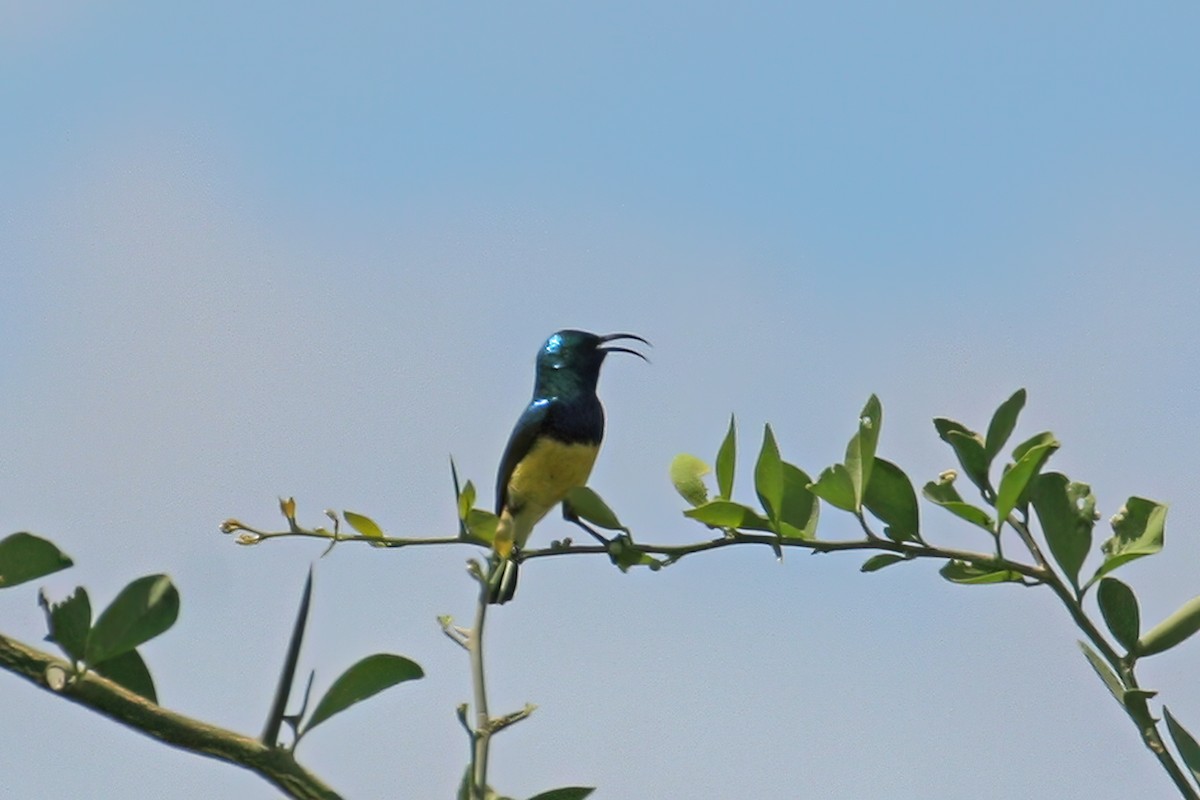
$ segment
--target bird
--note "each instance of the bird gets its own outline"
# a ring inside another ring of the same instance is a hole
[[[600,335],[578,330],[561,330],[551,335],[537,352],[533,398],[517,421],[504,450],[497,476],[495,505],[498,522],[493,542],[494,560],[488,583],[488,604],[503,604],[512,599],[516,589],[520,552],[535,525],[574,488],[585,486],[601,445],[605,424],[604,410],[596,392],[601,367],[608,353],[623,352],[649,360],[637,350],[608,344],[620,340],[635,340],[650,345],[642,336],[626,333]],[[578,518],[564,505],[564,517],[575,522]]]

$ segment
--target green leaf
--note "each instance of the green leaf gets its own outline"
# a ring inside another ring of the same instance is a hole
[[[532,800],[582,800],[590,795],[595,791],[594,787],[565,787],[541,793],[529,799]]]
[[[882,411],[880,400],[872,393],[860,414],[858,431],[851,439],[847,446],[844,464],[845,469],[849,476],[854,494],[854,511],[860,510],[866,490],[870,482],[874,466],[876,450],[882,422]]]
[[[1097,599],[1103,618],[1113,636],[1127,651],[1132,652],[1137,647],[1140,628],[1140,615],[1137,600],[1133,592],[1127,585],[1116,579],[1106,577],[1100,581],[1097,592]]]
[[[1057,440],[1033,447],[1026,451],[1011,469],[1007,470],[1002,476],[995,503],[996,521],[996,531],[998,532],[1012,511],[1016,507],[1030,482],[1039,471],[1049,457],[1059,446]]]
[[[0,541],[0,588],[15,586],[64,569],[73,565],[73,561],[52,543],[45,539],[26,532],[19,532],[10,535]]]
[[[84,659],[89,665],[96,665],[132,650],[169,629],[177,619],[180,601],[178,592],[168,576],[159,574],[142,577],[128,584],[99,616],[88,637]]]
[[[1126,689],[1120,680],[1103,658],[1082,641],[1077,641],[1079,646],[1093,668],[1120,705],[1125,708],[1125,699]]]
[[[1026,402],[1026,391],[1022,388],[1001,404],[993,416],[988,428],[985,442],[984,453],[989,466],[1004,447],[1015,428],[1018,417]]]
[[[716,460],[716,476],[720,498],[728,500],[732,495],[735,471],[736,451],[736,433],[735,418],[731,414],[729,428],[719,449]]]
[[[885,523],[885,534],[889,539],[899,542],[919,539],[919,515],[916,495],[909,477],[894,463],[877,457],[872,478],[867,486],[864,504],[871,513]]]
[[[319,702],[303,729],[304,734],[341,711],[386,689],[403,682],[423,677],[424,673],[418,664],[402,656],[384,653],[378,653],[363,658],[340,675]]]
[[[93,671],[156,704],[157,696],[152,678],[140,654],[135,650],[129,650],[121,654],[92,666]]]
[[[584,520],[605,529],[627,531],[626,527],[622,525],[613,511],[594,491],[586,487],[574,487],[567,495],[564,502],[574,513]]]
[[[1051,432],[1046,431],[1036,434],[1015,447],[1012,454],[1013,461],[1018,462],[1031,450],[1036,447],[1040,447],[1044,445],[1053,444],[1057,446],[1059,443]]]
[[[471,766],[469,762],[464,771],[463,777],[460,783],[457,795],[455,800],[472,800],[471,793],[471,787],[472,771]]]
[[[941,476],[938,482],[927,482],[923,488],[923,496],[932,502],[944,508],[962,519],[991,533],[994,529],[995,525],[990,515],[983,509],[972,505],[963,501],[953,484],[955,477],[954,471],[948,471]]]
[[[935,418],[933,421],[940,438],[952,447],[960,464],[969,480],[981,490],[989,486],[988,471],[988,460],[983,439],[980,435],[958,422],[945,418]]]
[[[782,462],[783,492],[779,518],[779,533],[786,538],[814,539],[819,515],[819,504],[813,494],[807,489],[812,480],[802,469],[788,462]]]
[[[475,508],[471,510],[465,522],[465,526],[471,535],[490,543],[494,540],[495,534],[499,519],[496,515],[487,510]]]
[[[702,477],[712,471],[709,465],[693,455],[683,453],[676,456],[671,463],[669,471],[670,478],[677,492],[692,506],[700,505],[708,500],[708,490]]]
[[[1021,582],[1024,578],[1018,573],[1007,570],[999,570],[986,566],[978,566],[970,562],[958,560],[950,560],[938,572],[948,581],[959,584],[971,585],[992,584],[1008,582]]]
[[[1167,507],[1154,501],[1131,496],[1125,504],[1111,520],[1114,536],[1104,542],[1101,549],[1105,555],[1105,559],[1090,582],[1094,582],[1104,575],[1133,560],[1159,552],[1163,548],[1165,521]]]
[[[714,500],[700,506],[683,511],[684,515],[715,528],[743,528],[770,532],[774,532],[771,522],[757,513],[754,509],[732,501]]]
[[[985,510],[964,502],[942,504],[942,507],[964,520],[990,532],[995,530],[995,523]]]
[[[476,496],[476,488],[469,479],[458,496],[458,513],[460,521],[465,521],[468,519],[470,512],[474,507]],[[371,524],[378,533],[378,536],[382,536],[382,531],[372,522]],[[359,531],[365,535],[376,535],[363,531]],[[354,515],[361,520],[365,520],[365,518]],[[358,530],[357,525],[354,529]]]
[[[763,509],[772,521],[778,521],[782,504],[783,488],[783,481],[782,463],[779,450],[770,425],[766,424],[764,428],[763,442],[755,468],[755,479],[756,491]]]
[[[837,508],[851,512],[856,512],[858,508],[855,496],[855,489],[849,473],[844,465],[834,464],[823,471],[815,483],[809,485],[808,489],[814,494]]]
[[[379,539],[385,537],[384,532],[377,523],[367,516],[346,510],[343,515],[347,523],[359,534],[366,537]],[[460,497],[460,502],[466,491]]]
[[[57,644],[72,662],[83,661],[86,644],[92,621],[92,612],[88,595],[84,587],[77,587],[73,593],[60,603],[51,603],[44,590],[39,593],[39,603],[45,611],[48,631],[46,640]]]
[[[903,561],[910,560],[901,555],[890,553],[884,553],[870,557],[860,568],[860,572],[867,573],[877,571],[886,567]]]
[[[1176,646],[1200,630],[1200,597],[1195,597],[1185,603],[1178,609],[1139,639],[1136,644],[1136,655],[1143,656],[1154,655]]]
[[[1200,783],[1200,746],[1194,738],[1182,725],[1178,723],[1165,705],[1162,710],[1167,727],[1181,758],[1192,774],[1194,780]]]
[[[953,470],[947,470],[940,474],[937,481],[928,481],[923,488],[923,495],[932,502],[941,505],[951,502],[964,502],[954,483],[957,478],[957,472]]]
[[[661,569],[665,562],[639,550],[633,543],[627,534],[620,534],[609,542],[608,553],[611,561],[623,572],[627,572],[631,568],[637,566],[647,566],[652,572]]]
[[[1093,526],[1096,518],[1094,497],[1086,484],[1072,483],[1063,473],[1051,472],[1038,475],[1030,483],[1029,496],[1051,553],[1073,586],[1079,588],[1078,575],[1091,547]]]

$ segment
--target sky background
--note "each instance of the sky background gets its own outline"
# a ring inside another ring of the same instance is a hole
[[[749,459],[770,421],[786,458],[814,473],[840,458],[864,400],[875,391],[886,409],[881,450],[921,484],[955,463],[929,421],[944,414],[978,428],[1016,387],[1030,390],[1017,438],[1050,428],[1064,444],[1052,463],[1097,491],[1104,540],[1109,518],[1131,494],[1170,502],[1166,555],[1123,568],[1151,625],[1200,590],[1195,416],[1200,390],[1195,304],[1200,300],[1200,12],[1193,3],[710,3],[55,3],[0,1],[0,532],[34,530],[73,556],[76,568],[0,594],[0,632],[33,644],[45,633],[36,587],[60,598],[82,583],[100,608],[130,579],[167,571],[183,594],[178,624],[143,649],[164,706],[252,735],[261,730],[307,568],[322,546],[294,539],[241,549],[216,529],[226,516],[275,527],[277,497],[293,494],[308,525],[327,507],[369,513],[393,535],[447,535],[456,529],[447,456],[489,496],[501,449],[530,392],[534,352],[553,330],[634,331],[653,341],[652,362],[610,358],[600,384],[610,428],[591,483],[641,539],[664,543],[702,539],[665,476],[677,451],[712,459],[732,411]],[[489,619],[490,690],[495,713],[538,703],[534,717],[496,739],[490,778],[518,799],[560,785],[598,785],[597,798],[1168,797],[1174,789],[1077,650],[1075,629],[1047,591],[948,585],[927,562],[860,576],[861,557],[743,549],[696,555],[663,572],[621,574],[602,558],[543,559],[524,570],[520,596]],[[451,798],[468,754],[453,708],[471,696],[466,658],[436,627],[439,613],[469,621],[475,589],[462,570],[469,547],[388,551],[343,545],[317,564],[314,612],[301,666],[316,669],[318,692],[358,657],[385,650],[415,658],[428,674],[330,720],[301,744],[298,757],[348,798]],[[0,794],[9,797],[277,797],[257,776],[168,748],[0,673]],[[1145,662],[1142,680],[1200,733],[1199,642]],[[925,536],[948,545],[985,547],[979,536],[923,505]],[[823,537],[854,537],[850,517],[826,510]],[[552,518],[534,533],[539,544],[570,533]],[[744,461],[737,492],[753,499]]]

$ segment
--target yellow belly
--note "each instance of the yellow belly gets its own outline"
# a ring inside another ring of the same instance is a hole
[[[533,527],[555,506],[560,503],[571,489],[585,485],[595,461],[599,449],[597,445],[583,444],[568,444],[545,438],[539,440],[515,468],[507,487],[508,499],[507,507],[501,518],[495,541],[496,550],[506,557],[512,545],[523,547]]]

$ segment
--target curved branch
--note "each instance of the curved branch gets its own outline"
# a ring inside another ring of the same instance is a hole
[[[296,762],[290,750],[268,747],[255,739],[172,712],[92,672],[88,672],[56,689],[47,679],[48,671],[62,670],[64,674],[70,674],[72,667],[61,659],[0,635],[0,667],[21,677],[43,690],[86,707],[134,730],[175,747],[243,767],[258,774],[290,797],[300,800],[341,800],[339,795]]]
[[[641,543],[621,536],[623,547],[641,554],[666,556],[671,563],[687,555],[732,546],[755,544],[771,547],[796,547],[820,553],[855,550],[869,550],[895,553],[909,559],[925,558],[968,561],[979,566],[1012,571],[1038,582],[1046,580],[1046,570],[1041,567],[1000,558],[994,554],[932,546],[921,542],[898,542],[875,535],[871,538],[848,540],[827,540],[788,538],[773,534],[755,534],[738,531],[732,535],[685,545],[660,545]],[[242,531],[241,544],[257,544],[268,539],[296,537],[317,538],[339,542],[358,542],[393,548],[428,545],[467,545],[490,548],[490,543],[477,537],[373,537],[355,534],[347,535],[299,528],[285,531],[262,531],[228,520],[221,529],[227,533]],[[555,544],[550,547],[524,550],[521,555],[522,560],[564,555],[609,554],[609,547],[604,545]]]
[[[735,535],[686,545],[656,545],[626,541],[625,546],[638,553],[666,556],[670,562],[694,553],[746,544],[803,548],[819,553],[860,550],[890,552],[909,559],[925,558],[968,561],[979,566],[1012,571],[1038,582],[1045,580],[1045,571],[1036,566],[998,558],[993,554],[876,538],[851,540],[813,540],[781,537],[773,534],[752,534],[739,532]],[[608,549],[600,545],[569,545],[542,549],[525,550],[522,554],[523,560],[558,555],[606,553]]]

